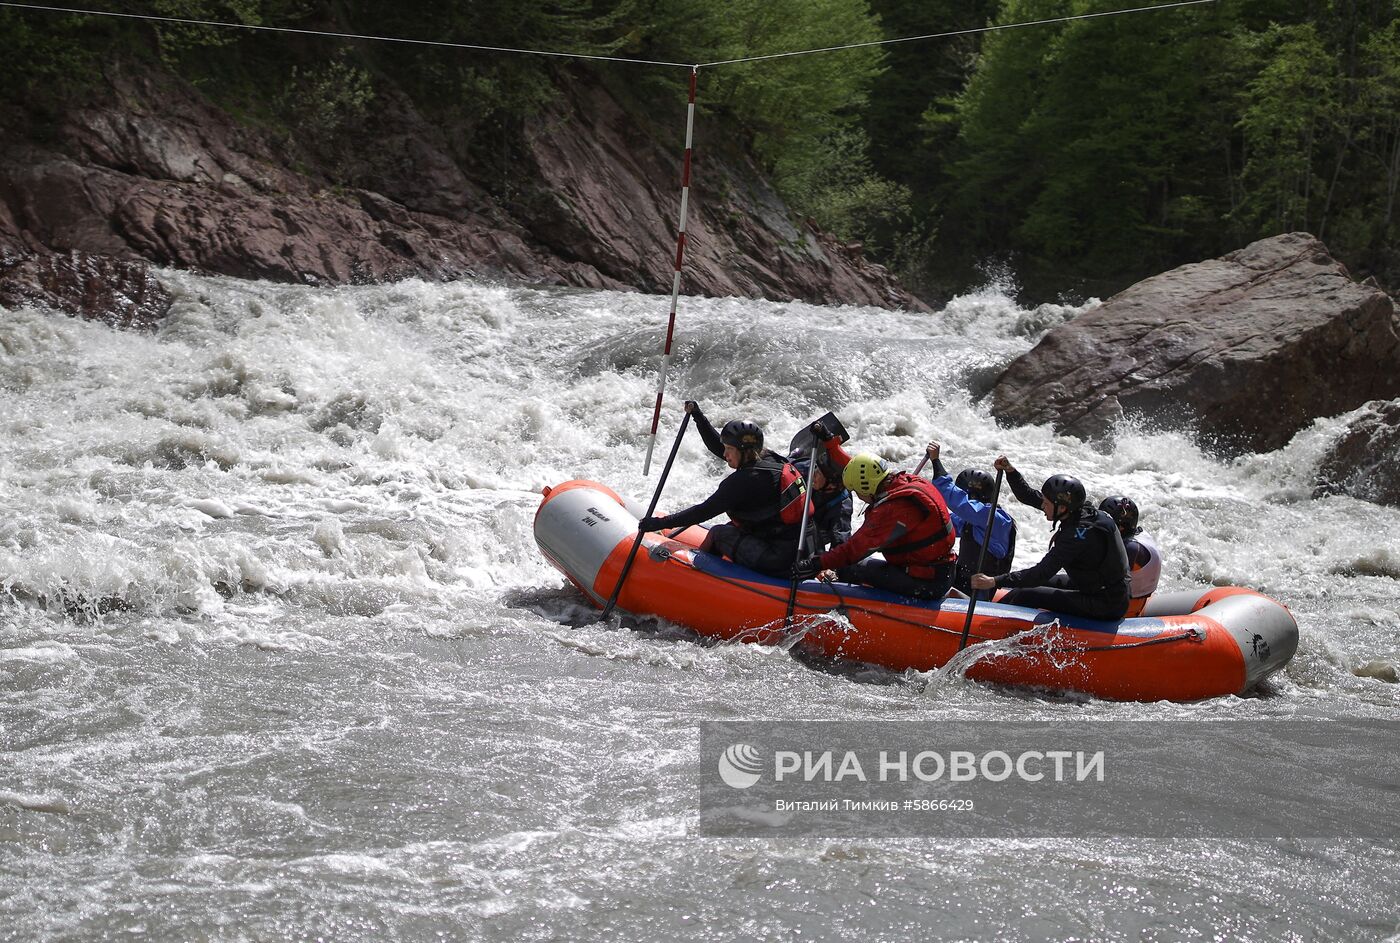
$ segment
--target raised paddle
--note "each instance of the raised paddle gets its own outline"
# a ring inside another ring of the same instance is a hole
[[[981,573],[984,564],[988,546],[990,542],[995,513],[1005,471],[998,469],[993,497],[990,504],[983,539],[979,551],[977,565],[973,573]],[[968,605],[967,614],[958,650],[962,651],[966,646],[968,640],[976,603],[978,598],[978,591],[973,589]]]
[[[849,441],[849,434],[839,419],[833,412],[829,411],[821,417],[803,427],[794,435],[789,446],[788,454],[791,455],[800,449],[806,451],[814,451],[818,443],[816,435],[811,431],[813,426],[820,422],[828,432],[842,443]]]
[[[653,515],[682,440],[690,421],[691,415],[688,410],[684,416],[671,450],[646,513],[646,518]],[[639,530],[618,580],[601,616],[601,621],[606,621],[614,608],[623,585],[631,569],[645,533]]]

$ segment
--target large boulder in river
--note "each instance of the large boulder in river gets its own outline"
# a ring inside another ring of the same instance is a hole
[[[1313,419],[1343,413],[1373,399],[1400,397],[1400,339],[1393,302],[1381,289],[1356,282],[1317,238],[1302,232],[1267,238],[1223,257],[1177,268],[1139,283],[1051,332],[1003,373],[992,392],[992,415],[1010,424],[1051,422],[1061,432],[1092,439],[1104,435],[1119,418],[1144,419],[1167,428],[1193,429],[1204,442],[1227,451],[1277,449]]]
[[[1355,416],[1324,457],[1318,470],[1316,494],[1345,494],[1376,503],[1400,506],[1400,400],[1369,403]]]

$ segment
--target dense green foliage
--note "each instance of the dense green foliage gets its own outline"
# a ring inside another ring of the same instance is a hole
[[[827,53],[713,67],[701,72],[700,107],[727,116],[750,136],[752,152],[764,163],[778,188],[794,206],[847,239],[880,240],[882,250],[892,249],[895,231],[908,225],[907,189],[874,173],[867,153],[869,140],[861,123],[871,83],[881,67],[882,53],[875,47],[866,47]],[[670,61],[708,62],[878,41],[884,36],[863,0],[760,0],[657,0],[638,12],[641,55]]]
[[[1170,265],[1219,253],[1265,235],[1292,230],[1314,231],[1357,268],[1394,282],[1400,271],[1394,215],[1387,193],[1393,192],[1396,148],[1396,10],[1392,4],[1337,0],[1307,4],[1257,1],[1098,19],[990,34],[982,47],[976,71],[956,102],[956,144],[943,154],[951,181],[937,196],[945,249],[964,269],[998,252],[1041,291],[1067,287],[1104,291]],[[1104,0],[1006,0],[997,21],[1012,22],[1115,8]]]
[[[932,297],[970,287],[990,262],[1015,272],[1031,296],[1106,292],[1172,265],[1221,253],[1263,236],[1298,229],[1314,232],[1358,272],[1400,285],[1400,13],[1395,0],[1248,0],[979,33],[967,31],[1130,6],[1113,0],[488,0],[93,0],[100,9],[375,35],[700,62],[939,33],[960,35],[701,70],[700,107],[763,163],[793,207],[895,267],[911,285]],[[559,61],[485,53],[0,9],[0,79],[33,120],[50,106],[103,88],[104,71],[123,58],[145,58],[183,75],[236,114],[259,124],[353,183],[357,131],[383,96],[407,94],[444,132],[457,153],[497,172],[500,191],[525,186],[512,159],[523,119],[555,93]],[[591,77],[623,91],[652,117],[680,115],[682,81],[677,71],[593,64]]]

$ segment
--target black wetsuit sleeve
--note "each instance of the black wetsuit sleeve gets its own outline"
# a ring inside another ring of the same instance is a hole
[[[698,406],[691,414],[696,427],[707,449],[717,456],[723,457],[724,447],[717,432]]]
[[[951,477],[948,473],[940,458],[936,458],[932,460],[932,478],[947,477]]]
[[[1078,560],[1085,558],[1099,559],[1104,552],[1104,535],[1097,531],[1091,531],[1082,539],[1072,539],[1072,534],[1059,534],[1048,553],[1036,565],[995,578],[998,587],[1028,587],[1045,585],[1059,570],[1073,568]]]
[[[762,487],[762,482],[755,477],[736,472],[725,479],[711,496],[704,501],[664,518],[667,529],[702,523],[738,507],[742,507],[752,503],[757,489]]]
[[[1042,508],[1042,496],[1040,492],[1029,485],[1018,470],[1012,469],[1006,474],[1006,479],[1017,499],[1023,504],[1037,508]]]

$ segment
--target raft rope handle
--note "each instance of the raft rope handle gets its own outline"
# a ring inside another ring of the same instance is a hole
[[[1192,627],[1178,634],[1119,644],[1099,646],[1076,646],[1046,649],[1047,654],[1060,654],[1078,652],[1095,652],[1125,650],[1186,640],[1198,640],[1203,637],[1199,629]],[[836,609],[844,614],[857,613],[885,619],[905,625],[962,637],[962,631],[916,621],[865,607],[850,604],[832,584],[828,584],[836,595],[839,603]],[[700,569],[692,564],[682,561],[673,554],[666,557],[666,562],[674,562],[721,582],[776,602],[786,603],[786,598],[765,591],[751,584]],[[799,603],[797,607],[807,610],[809,614],[816,615],[829,611],[818,606]],[[971,637],[984,641],[992,640],[974,633]],[[694,547],[686,547],[694,552],[701,552]]]

